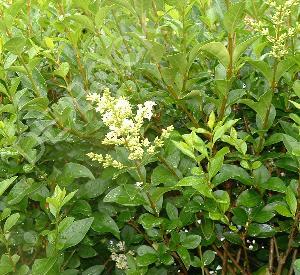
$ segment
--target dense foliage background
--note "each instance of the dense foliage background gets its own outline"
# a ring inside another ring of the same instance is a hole
[[[300,162],[300,79],[299,0],[276,1],[254,0],[52,0],[2,0],[0,6],[0,116],[0,256],[0,274],[66,275],[129,274],[258,274],[300,274],[299,246],[300,194],[299,176]],[[137,134],[151,142],[166,134],[163,129],[173,125],[174,130],[154,152],[133,160],[126,146],[102,144],[109,129],[87,96],[102,96],[107,87],[114,99],[129,100],[135,113],[141,104],[157,104]],[[111,156],[125,167],[106,162],[99,164],[93,154]]]

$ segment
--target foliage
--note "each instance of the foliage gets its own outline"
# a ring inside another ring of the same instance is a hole
[[[299,181],[300,159],[300,79],[299,0],[231,0],[60,0],[2,0],[0,6],[0,168],[0,274],[66,275],[85,274],[251,274],[300,274],[299,254],[300,186]],[[109,98],[104,111],[89,101],[104,97]],[[108,119],[106,114],[113,111],[121,115]],[[136,117],[142,109],[146,112],[139,121]],[[127,129],[120,128],[126,118]],[[121,113],[128,105],[130,113]]]

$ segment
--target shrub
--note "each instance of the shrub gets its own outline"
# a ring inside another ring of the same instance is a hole
[[[0,274],[66,275],[81,274],[243,274],[300,274],[299,244],[300,196],[299,174],[300,166],[300,79],[299,0],[276,1],[248,0],[233,1],[227,0],[84,0],[3,0],[0,6],[1,23],[0,50],[0,138],[1,142],[0,155]]]

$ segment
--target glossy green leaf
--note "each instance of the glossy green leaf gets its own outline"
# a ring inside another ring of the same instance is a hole
[[[9,188],[10,185],[14,182],[17,177],[18,176],[13,176],[15,177],[12,177],[8,179],[4,180],[0,182],[0,196],[5,192],[7,188]]]
[[[274,235],[276,232],[273,226],[268,224],[262,224],[252,223],[248,228],[248,232],[249,236],[261,238],[268,238],[274,236]]]
[[[32,274],[35,275],[46,275],[51,274],[51,270],[58,260],[58,257],[49,257],[51,258],[36,259],[34,262],[32,269]]]
[[[237,205],[242,206],[249,207],[253,207],[261,203],[262,200],[260,196],[255,190],[251,189],[250,189],[242,192],[239,196],[237,200]]]
[[[208,184],[208,181],[204,176],[200,177],[194,176],[190,176],[182,179],[175,185],[183,187],[186,186],[190,186],[197,190],[201,195],[208,197],[213,197],[212,194],[211,189]]]
[[[6,220],[4,224],[3,230],[5,231],[3,232],[9,232],[10,229],[17,223],[19,218],[20,218],[20,214],[19,213],[15,213],[11,215],[10,215]]]
[[[65,231],[63,231],[60,237],[60,241],[64,244],[64,248],[68,248],[76,245],[80,242],[81,242],[90,228],[93,222],[94,218],[90,217],[92,218],[81,219],[83,220],[78,220],[72,223],[72,225],[68,227]]]
[[[206,250],[203,254],[202,261],[204,266],[210,265],[214,260],[215,258],[216,253],[214,251],[210,250]]]
[[[136,206],[140,205],[145,204],[147,203],[144,197],[141,193],[139,188],[138,188],[133,185],[124,185],[115,188],[108,193],[103,200],[105,202],[114,202],[122,205],[129,206]]]
[[[106,233],[112,233],[116,238],[120,238],[120,234],[119,229],[117,225],[113,219],[109,215],[105,213],[98,212],[93,214],[94,220],[92,225],[91,228],[95,231],[101,234]]]

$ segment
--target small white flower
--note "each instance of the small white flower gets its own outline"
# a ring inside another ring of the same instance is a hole
[[[222,237],[221,236],[220,241],[224,241],[225,239],[226,238]]]
[[[119,241],[116,246],[117,246],[118,249],[122,251],[125,251],[126,247],[125,249],[125,242],[123,241]]]
[[[198,224],[201,224],[202,222],[199,218],[197,221]]]
[[[254,244],[257,242],[254,240],[251,242]]]
[[[144,182],[136,182],[136,184],[135,184],[138,188],[142,187],[143,183]]]
[[[218,265],[216,268],[216,272],[218,270],[222,270],[222,266]]]
[[[88,100],[94,102],[100,99],[100,95],[96,93],[91,93],[93,94],[88,94],[87,99]]]
[[[251,245],[249,246],[249,250],[253,250],[254,247]]]

